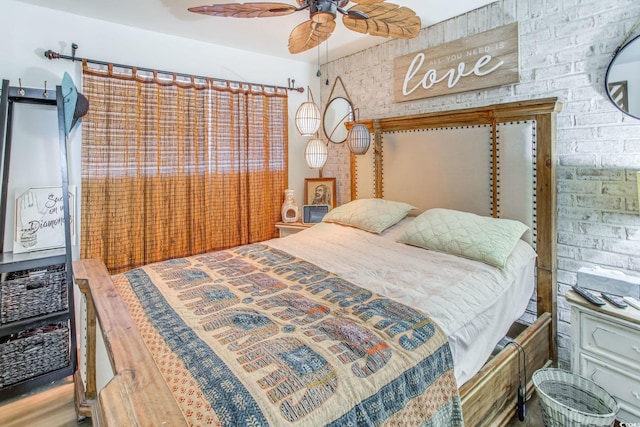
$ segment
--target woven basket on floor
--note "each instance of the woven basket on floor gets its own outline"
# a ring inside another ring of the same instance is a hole
[[[66,310],[68,306],[65,264],[51,266],[40,270],[27,270],[20,272],[13,272],[8,274],[5,280],[0,283],[0,325],[31,317]]]
[[[3,342],[0,342],[0,388],[49,372],[68,366],[70,362],[69,345],[69,329],[66,323],[50,325],[22,332],[10,337],[5,337]]]
[[[580,426],[609,426],[613,425],[619,406],[613,397],[605,390],[592,381],[575,374],[559,369],[548,368],[537,370],[533,375],[532,379],[539,396],[544,424],[548,427],[561,427],[573,425]]]

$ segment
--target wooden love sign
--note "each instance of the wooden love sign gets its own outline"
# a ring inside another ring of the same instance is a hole
[[[421,51],[396,58],[394,62],[394,97],[396,102],[406,101],[474,90],[519,82],[518,22]]]

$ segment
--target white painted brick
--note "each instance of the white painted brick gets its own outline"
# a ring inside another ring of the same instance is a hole
[[[593,128],[585,127],[579,128],[570,128],[558,129],[558,138],[562,138],[564,140],[594,140],[597,136],[597,129]]]
[[[574,179],[576,176],[576,168],[574,167],[563,167],[561,164],[557,169],[557,176],[559,180],[562,179]]]
[[[630,140],[625,140],[624,143],[623,151],[627,153],[640,153],[640,139],[628,139]],[[640,163],[636,169],[640,170]]]
[[[579,179],[593,179],[611,181],[623,181],[625,177],[624,171],[619,169],[586,168],[577,168],[576,173],[576,177]]]
[[[558,191],[562,193],[567,193],[596,194],[601,191],[601,182],[578,180],[560,180],[557,185]]]
[[[628,269],[629,261],[628,257],[622,254],[616,254],[607,252],[600,250],[580,249],[577,254],[578,259],[581,260],[598,265],[618,268],[623,269]]]
[[[619,225],[627,225],[640,227],[640,215],[614,212],[607,212],[603,213],[601,221],[606,224]]]
[[[566,258],[575,258],[577,250],[575,247],[563,245],[558,245],[557,252],[559,257]]]
[[[616,137],[621,138],[627,138],[630,136],[635,135],[638,131],[638,127],[637,122],[635,125],[631,124],[626,124],[622,125],[620,124],[613,126],[601,126],[597,127],[599,136],[605,138],[612,138]]]
[[[564,283],[568,284],[567,287],[576,283],[577,272],[571,272],[563,270],[558,270],[557,275],[557,279],[558,283]]]
[[[624,198],[619,197],[601,196],[592,196],[579,195],[575,196],[575,206],[589,208],[609,210],[619,210],[623,209],[624,205]]]
[[[605,124],[618,123],[621,121],[620,115],[618,113],[614,112],[605,113],[601,112],[595,112],[590,114],[583,114],[576,116],[576,126],[584,126]]]
[[[573,230],[582,234],[592,236],[597,236],[624,240],[627,234],[627,230],[621,226],[612,226],[600,224],[584,222],[578,222],[574,224]]]
[[[603,139],[599,139],[595,140],[583,140],[577,141],[575,148],[576,148],[576,152],[593,153],[620,153],[623,149],[623,142],[618,140],[612,139],[607,140]]]
[[[604,182],[602,185],[602,194],[605,195],[626,197],[631,198],[629,197],[637,198],[637,187],[634,183],[627,181],[622,182]]]
[[[599,239],[584,235],[571,233],[559,232],[558,235],[558,244],[562,244],[573,247],[596,249],[600,248],[599,247],[600,241]]]
[[[567,206],[559,206],[558,210],[559,218],[568,219],[580,220],[587,221],[599,221],[601,218],[599,211],[584,208]]]
[[[598,155],[594,154],[577,154],[573,155],[566,155],[560,158],[560,165],[567,166],[597,166]]]
[[[624,240],[603,240],[602,249],[609,252],[620,254],[636,255],[640,255],[640,242]]]

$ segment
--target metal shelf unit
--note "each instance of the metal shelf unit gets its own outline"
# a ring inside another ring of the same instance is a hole
[[[67,306],[64,310],[38,315],[0,324],[0,344],[14,334],[54,323],[64,322],[68,327],[68,366],[53,369],[5,386],[0,386],[0,401],[29,391],[36,387],[73,374],[77,366],[72,265],[70,215],[70,203],[68,197],[63,197],[63,208],[65,235],[65,247],[56,249],[43,250],[16,254],[4,251],[4,243],[7,213],[8,187],[13,131],[14,108],[20,104],[36,104],[57,107],[59,149],[61,165],[62,195],[68,195],[67,145],[64,124],[64,99],[61,86],[56,86],[55,92],[38,89],[10,86],[8,80],[3,80],[0,96],[0,140],[3,144],[2,191],[0,201],[0,274],[41,268],[56,265],[64,265]]]

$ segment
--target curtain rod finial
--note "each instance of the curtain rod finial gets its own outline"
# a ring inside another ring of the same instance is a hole
[[[303,87],[295,87],[295,79],[288,78],[288,84],[287,89],[290,90],[297,91],[301,93],[305,92]]]
[[[54,59],[58,59],[60,58],[60,54],[55,52],[51,50],[47,50],[44,52],[44,56],[47,58],[51,60]]]

